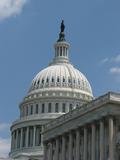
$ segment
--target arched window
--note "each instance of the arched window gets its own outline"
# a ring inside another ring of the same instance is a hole
[[[52,84],[54,82],[54,78],[52,76]]]
[[[62,108],[62,112],[64,112],[65,114],[66,110],[66,105],[67,104],[63,103]]]
[[[42,84],[44,84],[44,79],[42,79]]]
[[[65,78],[63,76],[63,82],[65,82]]]
[[[51,111],[52,107],[51,109],[51,103],[49,103],[48,106],[48,112],[51,113],[52,109]]]
[[[59,110],[59,104],[57,102],[55,105],[55,112],[58,112]]]
[[[49,83],[49,78],[47,78],[46,82]]]
[[[34,83],[34,87],[36,84],[36,80]]]
[[[57,82],[60,82],[60,80],[58,76],[57,78]]]
[[[38,80],[37,84],[39,85],[40,81]]]

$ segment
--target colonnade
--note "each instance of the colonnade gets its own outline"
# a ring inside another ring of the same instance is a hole
[[[91,124],[87,125],[71,130],[70,131],[59,136],[52,138],[54,139],[49,139],[46,141],[44,141],[44,160],[90,160],[114,160],[114,144],[113,140],[114,136],[114,122],[112,117],[107,117],[109,118],[105,120],[101,120]]]
[[[37,125],[35,126],[30,126],[19,128],[13,131],[11,137],[11,147],[12,151],[16,150],[17,149],[21,149],[27,147],[25,148],[38,146],[42,145],[42,138],[41,134],[42,130],[42,126]]]

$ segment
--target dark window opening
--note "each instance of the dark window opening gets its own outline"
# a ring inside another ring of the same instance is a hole
[[[52,108],[51,107],[51,103],[49,103],[48,106],[48,112],[51,113]]]
[[[42,113],[46,112],[45,111],[45,106],[46,105],[42,104]]]
[[[58,106],[59,106],[57,102],[55,105],[55,112],[58,112]]]

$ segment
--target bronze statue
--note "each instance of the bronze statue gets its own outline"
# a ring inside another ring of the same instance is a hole
[[[64,32],[65,27],[64,22],[64,20],[62,20],[61,25],[61,32]]]

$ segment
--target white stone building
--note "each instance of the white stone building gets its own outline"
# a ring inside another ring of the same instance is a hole
[[[61,26],[61,30],[58,41],[54,44],[55,51],[55,55],[53,60],[48,67],[39,72],[32,81],[29,91],[26,97],[24,98],[19,107],[20,111],[20,117],[18,120],[14,121],[11,127],[11,148],[10,157],[15,159],[26,160],[43,160],[43,137],[42,133],[44,125],[52,120],[69,112],[69,110],[71,115],[73,108],[78,108],[84,104],[88,103],[89,101],[93,100],[93,97],[91,87],[88,81],[84,75],[80,71],[73,67],[69,60],[69,43],[65,41],[64,29],[65,27],[62,21]],[[55,121],[56,126],[57,120],[52,121],[52,126]],[[46,136],[48,130],[45,130],[45,138]],[[62,128],[60,129],[65,131]],[[49,128],[50,126],[51,124],[49,124]],[[52,154],[50,157],[52,158]],[[54,159],[49,159],[52,160]]]
[[[65,89],[67,97],[69,97],[69,101],[72,98],[74,102],[73,105],[75,109],[71,110],[70,108],[69,112],[55,119],[44,125],[43,133],[44,155],[44,160],[120,160],[120,94],[116,93],[110,92],[102,96],[92,100],[92,92],[89,84],[79,71],[78,73],[75,68],[74,71],[68,73],[73,73],[70,79],[71,79],[72,85],[69,86],[69,78],[71,74],[64,79],[67,83],[67,87]],[[57,42],[55,46],[57,55],[56,56],[56,60],[57,64],[64,66],[69,65],[71,66],[68,61],[63,61],[62,55],[64,52],[63,48],[57,49],[61,43],[60,47],[63,47],[66,42],[64,39],[62,42]],[[71,92],[68,91],[72,89],[73,97],[70,96]],[[63,76],[64,68],[61,75]],[[75,85],[73,84],[75,79]],[[62,91],[64,88],[62,85]],[[83,103],[83,101],[89,103]],[[78,101],[79,103],[75,103]],[[78,104],[78,108],[76,105]],[[60,94],[59,97],[60,99]]]

